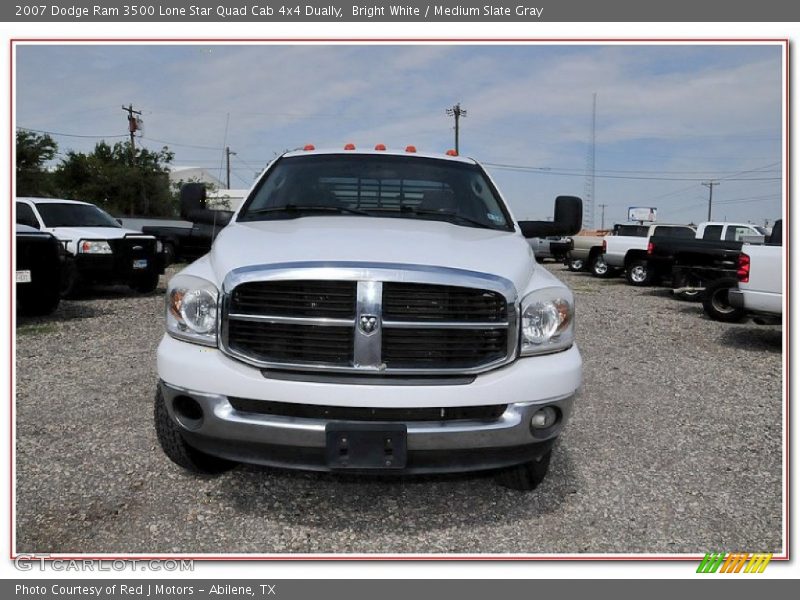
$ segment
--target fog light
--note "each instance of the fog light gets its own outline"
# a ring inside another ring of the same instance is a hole
[[[531,419],[531,427],[534,429],[546,429],[552,427],[556,422],[558,418],[558,413],[556,409],[550,406],[548,406],[538,410]]]

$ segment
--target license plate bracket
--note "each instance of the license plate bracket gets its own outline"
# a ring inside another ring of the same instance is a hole
[[[407,459],[407,428],[405,424],[396,423],[328,423],[326,427],[326,461],[329,468],[339,470],[396,470],[405,468]]]

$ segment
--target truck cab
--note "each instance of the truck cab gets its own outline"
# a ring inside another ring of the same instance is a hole
[[[763,243],[765,238],[769,236],[769,232],[766,228],[747,223],[719,222],[709,222],[699,223],[695,238],[704,240]]]
[[[662,236],[674,238],[694,238],[696,234],[695,228],[689,225],[653,223],[649,225],[639,225],[635,235],[615,235],[603,237],[603,257],[608,267],[615,269],[624,269],[627,282],[634,286],[649,285],[656,279],[657,273],[649,268],[647,253],[649,240],[653,236]],[[646,235],[640,235],[644,232],[646,226]]]
[[[581,224],[581,202],[573,197],[557,197],[553,221],[515,221],[510,208],[485,170],[473,159],[405,150],[357,150],[350,144],[342,150],[307,149],[284,154],[271,163],[214,242],[209,254],[189,265],[168,283],[165,333],[157,352],[159,381],[155,401],[155,426],[162,449],[175,464],[198,473],[220,472],[237,461],[316,471],[395,474],[497,470],[501,484],[517,489],[534,489],[544,478],[555,441],[567,421],[581,382],[582,363],[574,337],[574,303],[571,291],[537,262],[526,238],[576,234]],[[183,209],[199,222],[208,209],[201,185],[183,187]]]

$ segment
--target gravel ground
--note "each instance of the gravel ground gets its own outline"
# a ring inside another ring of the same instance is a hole
[[[487,475],[376,479],[293,472],[243,466],[217,478],[200,478],[186,474],[167,460],[157,445],[152,422],[152,399],[156,383],[155,350],[162,333],[163,287],[150,296],[134,296],[122,288],[107,289],[77,301],[65,301],[51,318],[19,321],[17,329],[17,551],[72,553],[502,553],[666,553],[738,550],[778,552],[781,546],[782,374],[781,329],[751,324],[729,325],[707,320],[698,304],[678,302],[663,288],[629,288],[622,279],[600,280],[550,264],[546,266],[571,286],[577,297],[578,338],[585,362],[585,382],[574,413],[555,451],[549,475],[539,489],[527,494],[500,488]]]

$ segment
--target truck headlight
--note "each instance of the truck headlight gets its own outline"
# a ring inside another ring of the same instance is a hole
[[[96,241],[82,240],[78,246],[79,253],[88,254],[112,254],[112,249],[107,241]]]
[[[567,288],[559,287],[548,287],[533,292],[524,297],[521,304],[521,355],[528,355],[550,353],[570,348],[574,341],[574,308],[572,294]]]
[[[211,346],[217,346],[218,290],[214,284],[202,278],[186,275],[178,275],[169,282],[166,297],[166,327],[169,334],[178,339],[195,343]]]

